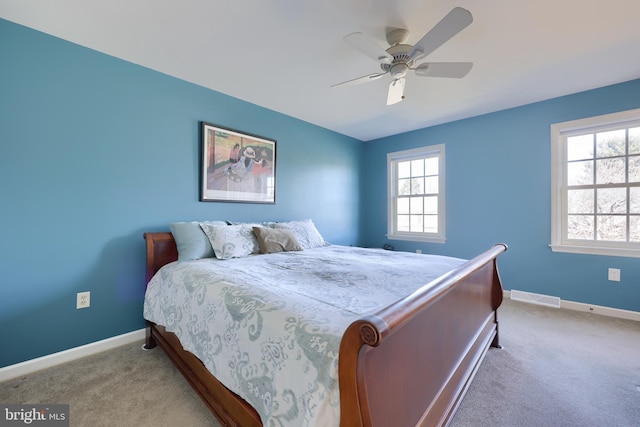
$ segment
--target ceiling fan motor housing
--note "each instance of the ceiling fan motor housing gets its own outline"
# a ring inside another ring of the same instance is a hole
[[[389,73],[395,79],[400,78],[405,76],[414,63],[415,62],[409,58],[409,51],[411,50],[412,46],[404,44],[397,44],[387,49],[386,52],[393,56],[393,61],[390,63],[386,63],[380,64],[382,70]]]

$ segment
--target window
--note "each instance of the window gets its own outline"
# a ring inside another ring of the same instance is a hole
[[[443,144],[392,153],[387,154],[388,172],[388,239],[406,240],[443,243],[445,239],[445,173],[445,148]]]
[[[640,109],[551,125],[552,197],[552,236],[551,247],[553,251],[619,256],[640,257]]]

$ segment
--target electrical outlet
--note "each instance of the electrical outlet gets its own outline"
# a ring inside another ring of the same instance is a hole
[[[420,249],[416,249],[416,253],[418,254],[422,254],[422,250]]]
[[[91,292],[87,291],[85,292],[81,292],[77,293],[77,304],[76,308],[79,309],[86,308],[90,307],[90,293]]]
[[[618,282],[620,281],[621,273],[620,269],[610,268],[608,270],[608,280],[610,281],[614,281]]]

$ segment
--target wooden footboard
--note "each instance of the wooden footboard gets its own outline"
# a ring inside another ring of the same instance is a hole
[[[340,350],[339,371],[341,402],[341,426],[433,426],[448,425],[489,346],[499,346],[498,336],[497,309],[501,303],[503,293],[495,258],[506,249],[506,245],[498,245],[460,267],[374,315],[366,317],[352,324],[343,337]]]
[[[497,309],[502,301],[502,288],[497,268],[496,257],[506,250],[506,245],[500,244],[376,314],[361,319],[350,325],[342,339],[339,362],[341,426],[441,426],[449,423],[490,344],[498,347]],[[147,347],[160,346],[220,421],[227,426],[261,426],[260,420],[255,410],[213,377],[196,357],[184,350],[175,335],[150,322],[147,329]],[[177,251],[171,232],[159,233],[145,233],[147,248],[147,282],[164,265],[177,259]]]

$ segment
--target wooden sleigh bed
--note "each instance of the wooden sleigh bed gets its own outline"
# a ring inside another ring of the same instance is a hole
[[[356,426],[442,426],[450,422],[489,347],[499,347],[497,310],[502,301],[503,291],[497,267],[497,257],[507,249],[506,245],[498,244],[412,294],[377,312],[351,323],[344,334],[340,345],[338,373],[340,397],[340,425],[345,427]],[[223,425],[247,427],[262,425],[259,415],[249,404],[218,381],[192,353],[185,351],[177,337],[162,326],[147,321],[146,348],[160,346]],[[175,242],[170,232],[144,233],[147,248],[146,283],[164,265],[176,260],[178,256]]]

